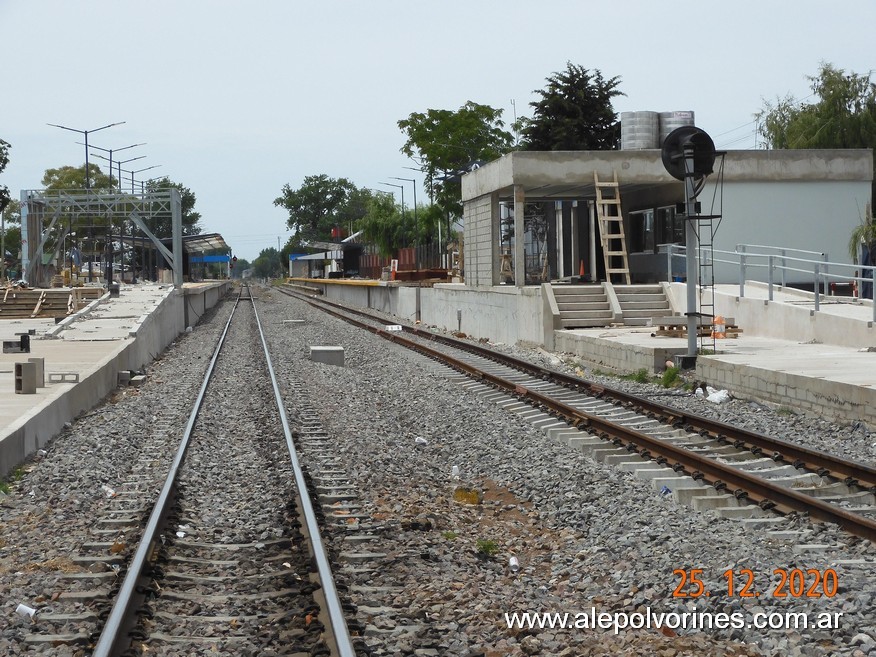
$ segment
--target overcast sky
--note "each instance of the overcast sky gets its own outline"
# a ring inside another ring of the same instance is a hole
[[[195,191],[204,231],[221,233],[238,256],[253,260],[262,249],[286,242],[286,211],[272,204],[286,182],[296,189],[309,174],[348,178],[358,186],[398,192],[379,184],[394,177],[423,179],[399,150],[404,140],[396,121],[429,108],[455,110],[469,100],[502,109],[509,125],[515,113],[529,116],[533,92],[570,62],[621,80],[616,112],[694,110],[697,125],[709,133],[719,148],[756,148],[754,115],[766,101],[789,93],[801,99],[811,94],[808,79],[824,60],[848,71],[865,73],[874,67],[873,27],[876,23],[876,1],[770,1],[545,0],[445,0],[441,2],[394,1],[200,0],[0,0],[0,72],[0,136],[12,145],[10,164],[0,178],[17,199],[21,189],[38,189],[45,169],[85,163],[81,135],[45,125],[50,122],[88,131],[120,120],[127,123],[89,135],[90,144],[114,150],[142,141],[147,145],[119,152],[114,159],[147,156],[122,167],[136,170],[161,165],[135,175],[137,181],[164,174]],[[411,183],[403,183],[408,206],[412,195]]]

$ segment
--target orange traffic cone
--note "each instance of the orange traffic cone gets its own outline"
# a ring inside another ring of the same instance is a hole
[[[583,281],[585,277],[585,273],[584,260],[582,259],[580,260],[579,273],[579,277],[580,281]]]
[[[713,330],[711,336],[713,338],[719,339],[718,338],[722,339],[726,338],[726,330],[725,319],[719,315],[714,318]]]

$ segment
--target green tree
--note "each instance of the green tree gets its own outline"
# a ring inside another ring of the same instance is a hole
[[[275,278],[283,275],[283,269],[279,252],[275,247],[270,247],[263,249],[253,263],[254,275],[260,278]]]
[[[3,274],[10,268],[17,271],[17,266],[20,262],[21,242],[21,205],[19,201],[11,200],[2,211],[2,218],[3,234],[2,241],[5,249],[4,258],[5,264],[3,268]],[[9,254],[7,258],[5,254]]]
[[[534,109],[532,118],[523,118],[518,122],[523,141],[522,145],[526,150],[535,151],[585,150],[608,150],[617,148],[620,136],[620,127],[612,103],[612,98],[625,95],[617,88],[621,79],[616,76],[606,80],[598,69],[591,71],[567,61],[566,71],[554,73],[547,78],[547,88],[533,91],[541,98],[529,104]]]
[[[347,228],[352,225],[364,215],[370,193],[365,190],[360,190],[346,178],[333,179],[324,174],[307,176],[299,188],[293,189],[288,183],[283,186],[281,196],[274,200],[274,205],[285,208],[288,212],[287,227],[295,233],[289,243],[290,251],[313,241],[325,241],[331,239],[332,228]]]
[[[504,129],[504,123],[501,119],[502,110],[468,101],[457,111],[429,109],[425,112],[413,113],[406,119],[398,121],[398,125],[407,138],[400,151],[419,162],[425,174],[425,185],[430,191],[433,203],[440,207],[442,217],[460,217],[462,212],[460,175],[470,170],[473,164],[498,158],[512,149],[514,139],[512,134]]]
[[[380,254],[385,257],[391,257],[397,254],[399,248],[407,246],[408,242],[408,234],[403,217],[391,194],[376,194],[369,203],[367,215],[361,220],[360,225],[366,241],[376,246]]]
[[[195,211],[196,196],[192,190],[181,183],[172,181],[169,177],[162,177],[145,183],[145,190],[153,192],[175,188],[180,192],[181,202],[182,226],[183,235],[200,235],[202,231],[200,224],[201,214]],[[150,224],[150,229],[159,237],[167,237],[172,235],[172,216],[161,216],[153,219],[154,228]]]
[[[811,102],[796,101],[791,95],[777,100],[775,104],[767,102],[757,115],[759,130],[769,148],[799,148],[822,149],[845,148],[876,148],[876,85],[871,80],[871,75],[848,74],[828,63],[822,63],[818,74],[813,77],[808,77],[815,100]]]
[[[11,146],[9,143],[2,139],[0,139],[0,174],[4,171],[9,161],[9,150]],[[0,212],[3,212],[10,202],[11,198],[7,185],[0,185]]]
[[[85,164],[79,167],[66,166],[46,170],[42,180],[43,186],[49,190],[86,190]],[[89,173],[90,189],[96,192],[105,192],[114,189],[117,181],[111,176],[105,174],[101,171],[99,166],[93,163],[89,163],[88,168]]]
[[[798,101],[789,95],[779,99],[774,103],[766,102],[760,112],[756,114],[760,132],[769,148],[812,149],[865,148],[876,152],[876,85],[871,80],[871,74],[847,73],[829,63],[822,63],[817,75],[809,77],[814,98],[812,102]],[[876,255],[876,226],[873,222],[872,208],[876,193],[874,184],[870,205],[862,210],[861,222],[850,235],[849,254],[857,262],[860,244],[867,245],[872,264]]]

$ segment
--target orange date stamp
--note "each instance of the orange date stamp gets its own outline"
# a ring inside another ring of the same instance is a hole
[[[831,568],[824,569],[776,568],[771,573],[779,580],[766,591],[759,590],[756,584],[757,577],[752,569],[742,568],[737,570],[729,569],[723,572],[721,576],[726,581],[726,587],[714,594],[730,597],[755,598],[764,595],[777,598],[833,598],[837,593],[839,585],[837,572]],[[695,598],[712,596],[713,592],[707,589],[702,577],[704,570],[699,568],[674,569],[672,574],[680,579],[672,594],[672,598]]]

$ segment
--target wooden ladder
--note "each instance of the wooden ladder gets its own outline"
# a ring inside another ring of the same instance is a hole
[[[616,282],[630,284],[630,277],[627,250],[617,174],[615,170],[613,181],[601,183],[598,179],[598,174],[594,171],[594,180],[596,195],[596,211],[605,264],[606,278],[608,282]],[[612,275],[623,277],[623,281],[612,281]],[[604,196],[602,191],[607,191],[610,196]],[[612,206],[617,209],[611,211]]]

